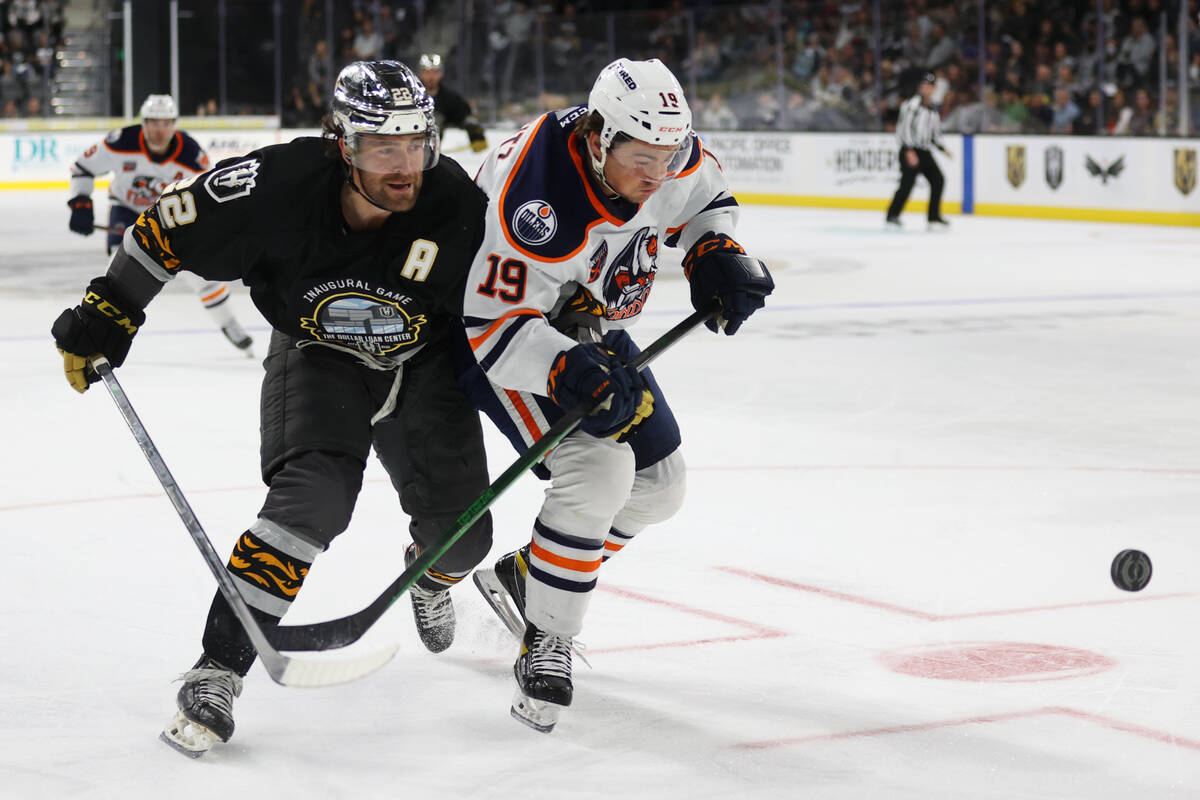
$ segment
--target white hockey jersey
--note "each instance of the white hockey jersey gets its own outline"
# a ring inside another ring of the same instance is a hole
[[[587,108],[581,106],[543,115],[490,152],[475,181],[489,196],[485,236],[468,276],[464,301],[464,318],[472,351],[494,385],[545,396],[548,375],[557,354],[577,344],[547,322],[581,285],[605,306],[601,330],[629,327],[641,312],[655,282],[659,246],[678,246],[685,251],[708,230],[733,236],[739,209],[716,159],[695,139],[685,168],[640,206],[621,200],[611,202],[597,195],[572,127]]]
[[[151,153],[146,145],[142,127],[138,124],[111,131],[103,141],[87,149],[71,167],[70,196],[91,195],[95,178],[111,172],[113,176],[108,192],[110,201],[140,214],[154,203],[165,186],[180,179],[207,171],[210,165],[207,156],[198,142],[186,133],[177,130],[162,155]]]

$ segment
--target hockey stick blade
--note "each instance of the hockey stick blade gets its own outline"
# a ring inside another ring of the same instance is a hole
[[[581,405],[568,412],[514,462],[460,515],[449,529],[430,547],[423,550],[415,561],[367,607],[355,613],[333,620],[305,625],[281,625],[271,630],[269,634],[278,650],[297,651],[329,650],[347,646],[358,640],[409,588],[434,563],[486,512],[488,508],[524,474],[574,429],[583,417],[592,410],[588,405]],[[631,365],[640,370],[713,315],[716,309],[694,312],[657,339],[632,361]]]
[[[188,532],[217,581],[220,590],[257,650],[261,661],[271,678],[281,685],[301,687],[327,686],[356,680],[380,668],[396,654],[398,646],[348,659],[298,659],[282,654],[269,640],[248,607],[164,461],[117,379],[108,360],[101,356],[91,359],[91,368],[100,376]]]

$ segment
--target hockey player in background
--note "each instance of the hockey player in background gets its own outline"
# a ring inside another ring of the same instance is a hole
[[[205,172],[211,164],[200,144],[188,134],[176,129],[177,107],[171,95],[151,94],[140,108],[141,123],[111,131],[104,140],[88,148],[71,167],[69,229],[87,237],[95,230],[92,194],[96,177],[112,172],[108,195],[110,203],[107,230],[107,254],[111,254],[121,242],[125,231],[141,213],[151,207],[166,185]],[[190,275],[186,279],[225,336],[236,347],[251,354],[252,339],[238,322],[228,303],[229,289],[223,282],[202,280]]]
[[[477,570],[474,581],[500,616],[522,640],[514,667],[517,688],[511,714],[538,731],[549,732],[572,699],[572,640],[580,631],[602,561],[622,550],[645,526],[671,518],[683,502],[685,475],[679,427],[652,374],[626,365],[639,351],[625,329],[635,322],[653,288],[660,246],[680,247],[694,307],[720,309],[710,327],[732,336],[775,288],[763,263],[747,256],[734,238],[738,207],[718,164],[692,133],[690,110],[678,81],[662,61],[617,60],[601,71],[584,106],[544,114],[491,152],[475,180],[489,195],[487,233],[468,278],[463,310],[470,344],[479,366],[470,393],[518,448],[524,450],[566,411],[584,402],[598,401],[597,410],[546,456],[541,466],[550,481],[529,544],[498,559],[493,570]]]
[[[452,159],[440,158],[433,104],[411,70],[397,61],[354,62],[338,74],[322,138],[302,138],[221,162],[210,174],[177,182],[130,227],[105,276],[93,280],[79,306],[65,311],[52,326],[70,384],[81,392],[94,380],[87,358],[102,353],[115,367],[123,363],[148,303],[181,268],[212,280],[244,280],[260,311],[273,327],[261,396],[261,473],[269,491],[257,518],[239,538],[227,566],[253,614],[265,625],[274,624],[289,610],[316,556],[349,524],[371,448],[375,449],[410,520],[406,563],[412,563],[489,484],[480,420],[456,379],[450,341],[462,337],[461,306],[466,276],[484,229],[485,195]],[[183,752],[197,756],[234,733],[232,704],[257,653],[220,592],[212,600],[202,640],[204,654],[182,678],[177,714],[162,735],[165,741]],[[452,643],[456,618],[448,590],[488,555],[492,521],[485,515],[412,585],[410,596],[419,634],[427,649],[439,653]]]
[[[439,130],[443,134],[446,127],[458,127],[464,129],[467,133],[471,150],[475,152],[482,152],[488,148],[484,129],[476,119],[469,103],[461,94],[442,84],[442,79],[444,74],[442,57],[434,52],[419,56],[419,76],[430,95],[434,98]]]

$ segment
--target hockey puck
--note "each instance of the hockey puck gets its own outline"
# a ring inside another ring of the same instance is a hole
[[[1152,573],[1152,564],[1147,554],[1139,550],[1133,549],[1126,549],[1117,554],[1112,563],[1111,570],[1111,578],[1114,584],[1119,588],[1126,591],[1135,592],[1142,590],[1149,583]]]

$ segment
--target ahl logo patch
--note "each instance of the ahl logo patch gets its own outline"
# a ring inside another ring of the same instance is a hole
[[[256,158],[211,172],[204,182],[204,186],[209,195],[217,202],[222,203],[249,195],[256,185],[256,178],[260,163]]]
[[[532,200],[520,206],[512,216],[512,229],[517,238],[526,244],[534,246],[546,243],[554,236],[557,228],[557,220],[553,208],[543,200]]]

